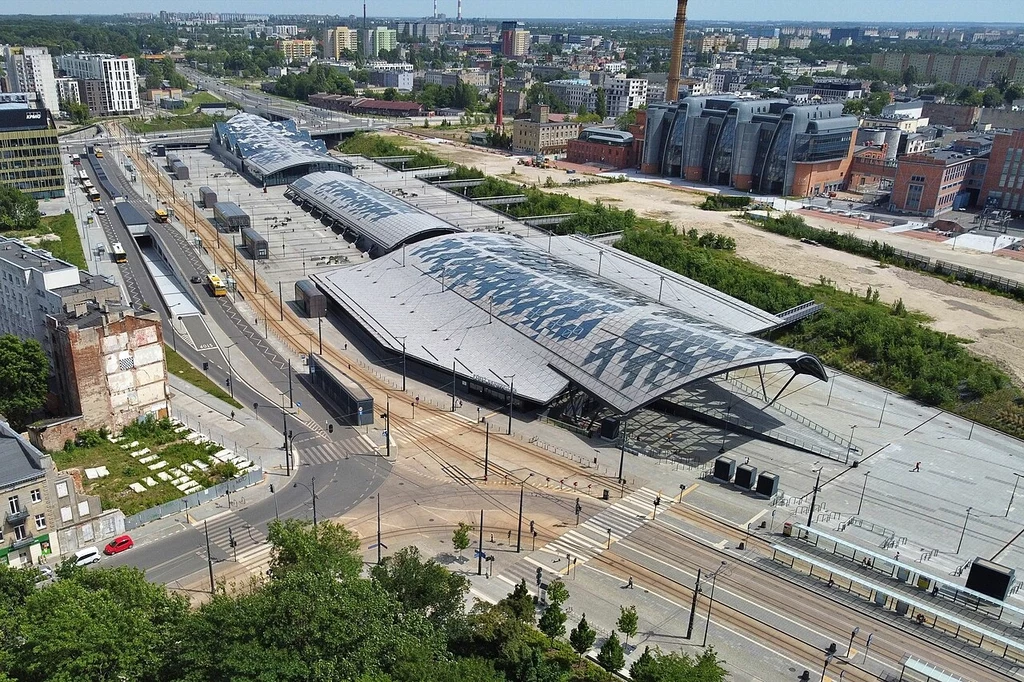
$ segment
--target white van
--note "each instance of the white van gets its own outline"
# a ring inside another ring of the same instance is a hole
[[[74,553],[75,566],[79,567],[83,567],[100,561],[101,555],[97,547],[94,546],[81,549]]]

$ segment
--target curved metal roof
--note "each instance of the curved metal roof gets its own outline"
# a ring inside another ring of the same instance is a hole
[[[346,164],[328,154],[326,145],[321,141],[312,139],[308,132],[298,130],[294,121],[270,122],[254,114],[240,113],[225,122],[219,122],[214,125],[214,135],[216,142],[243,160],[247,168],[261,176],[267,176],[296,166],[313,165],[342,169]]]
[[[336,221],[344,225],[369,242],[370,246],[367,250],[379,255],[399,247],[431,236],[459,232],[460,228],[423,211],[394,195],[346,173],[328,171],[310,174],[293,182],[288,188],[292,193],[315,206]]]
[[[469,233],[436,237],[407,248],[404,253],[313,278],[384,345],[401,352],[403,337],[408,354],[427,364],[456,369],[467,377],[489,377],[515,375],[515,393],[542,403],[552,400],[572,381],[617,410],[626,414],[695,381],[749,366],[784,363],[797,372],[827,378],[818,358],[738,332],[669,306],[547,252],[541,244],[499,234]]]

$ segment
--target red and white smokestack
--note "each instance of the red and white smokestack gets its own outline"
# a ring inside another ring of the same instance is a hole
[[[435,20],[438,16],[437,7],[437,0],[433,0],[433,17]]]
[[[462,0],[458,0],[457,9],[457,20],[461,22],[463,17],[462,10]]]

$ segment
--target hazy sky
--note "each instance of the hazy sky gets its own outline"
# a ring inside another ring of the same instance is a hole
[[[770,19],[781,20],[881,22],[885,21],[930,23],[951,22],[993,22],[1024,23],[1024,1],[1014,0],[822,0],[689,0],[689,16],[694,19],[751,20]],[[43,0],[30,4],[12,3],[5,8],[7,12],[30,12],[40,14],[83,13],[157,12],[161,9],[183,11],[334,13],[342,15],[362,14],[362,0],[292,0],[284,4],[276,0],[97,0],[87,3],[76,0]],[[616,0],[463,0],[463,11],[465,17],[507,17],[511,11],[524,18],[673,18],[676,4],[674,0],[646,0],[639,2]],[[369,14],[381,16],[426,16],[432,12],[432,0],[367,0]],[[438,0],[438,11],[453,17],[456,13],[456,0]]]

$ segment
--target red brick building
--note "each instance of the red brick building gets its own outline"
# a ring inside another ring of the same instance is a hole
[[[570,140],[567,145],[567,161],[580,164],[597,163],[618,169],[635,167],[638,163],[637,144],[633,134],[616,129],[591,127],[584,129],[577,140]]]
[[[988,162],[988,167],[979,197],[979,205],[1010,210],[1019,213],[1024,211],[1024,130],[1016,130],[995,135]]]
[[[936,152],[908,155],[899,160],[889,207],[890,211],[915,215],[935,216],[955,208],[965,207],[971,203],[971,194],[969,190],[969,180],[975,175],[973,167],[976,163],[986,163],[985,159],[952,151],[938,151]]]

